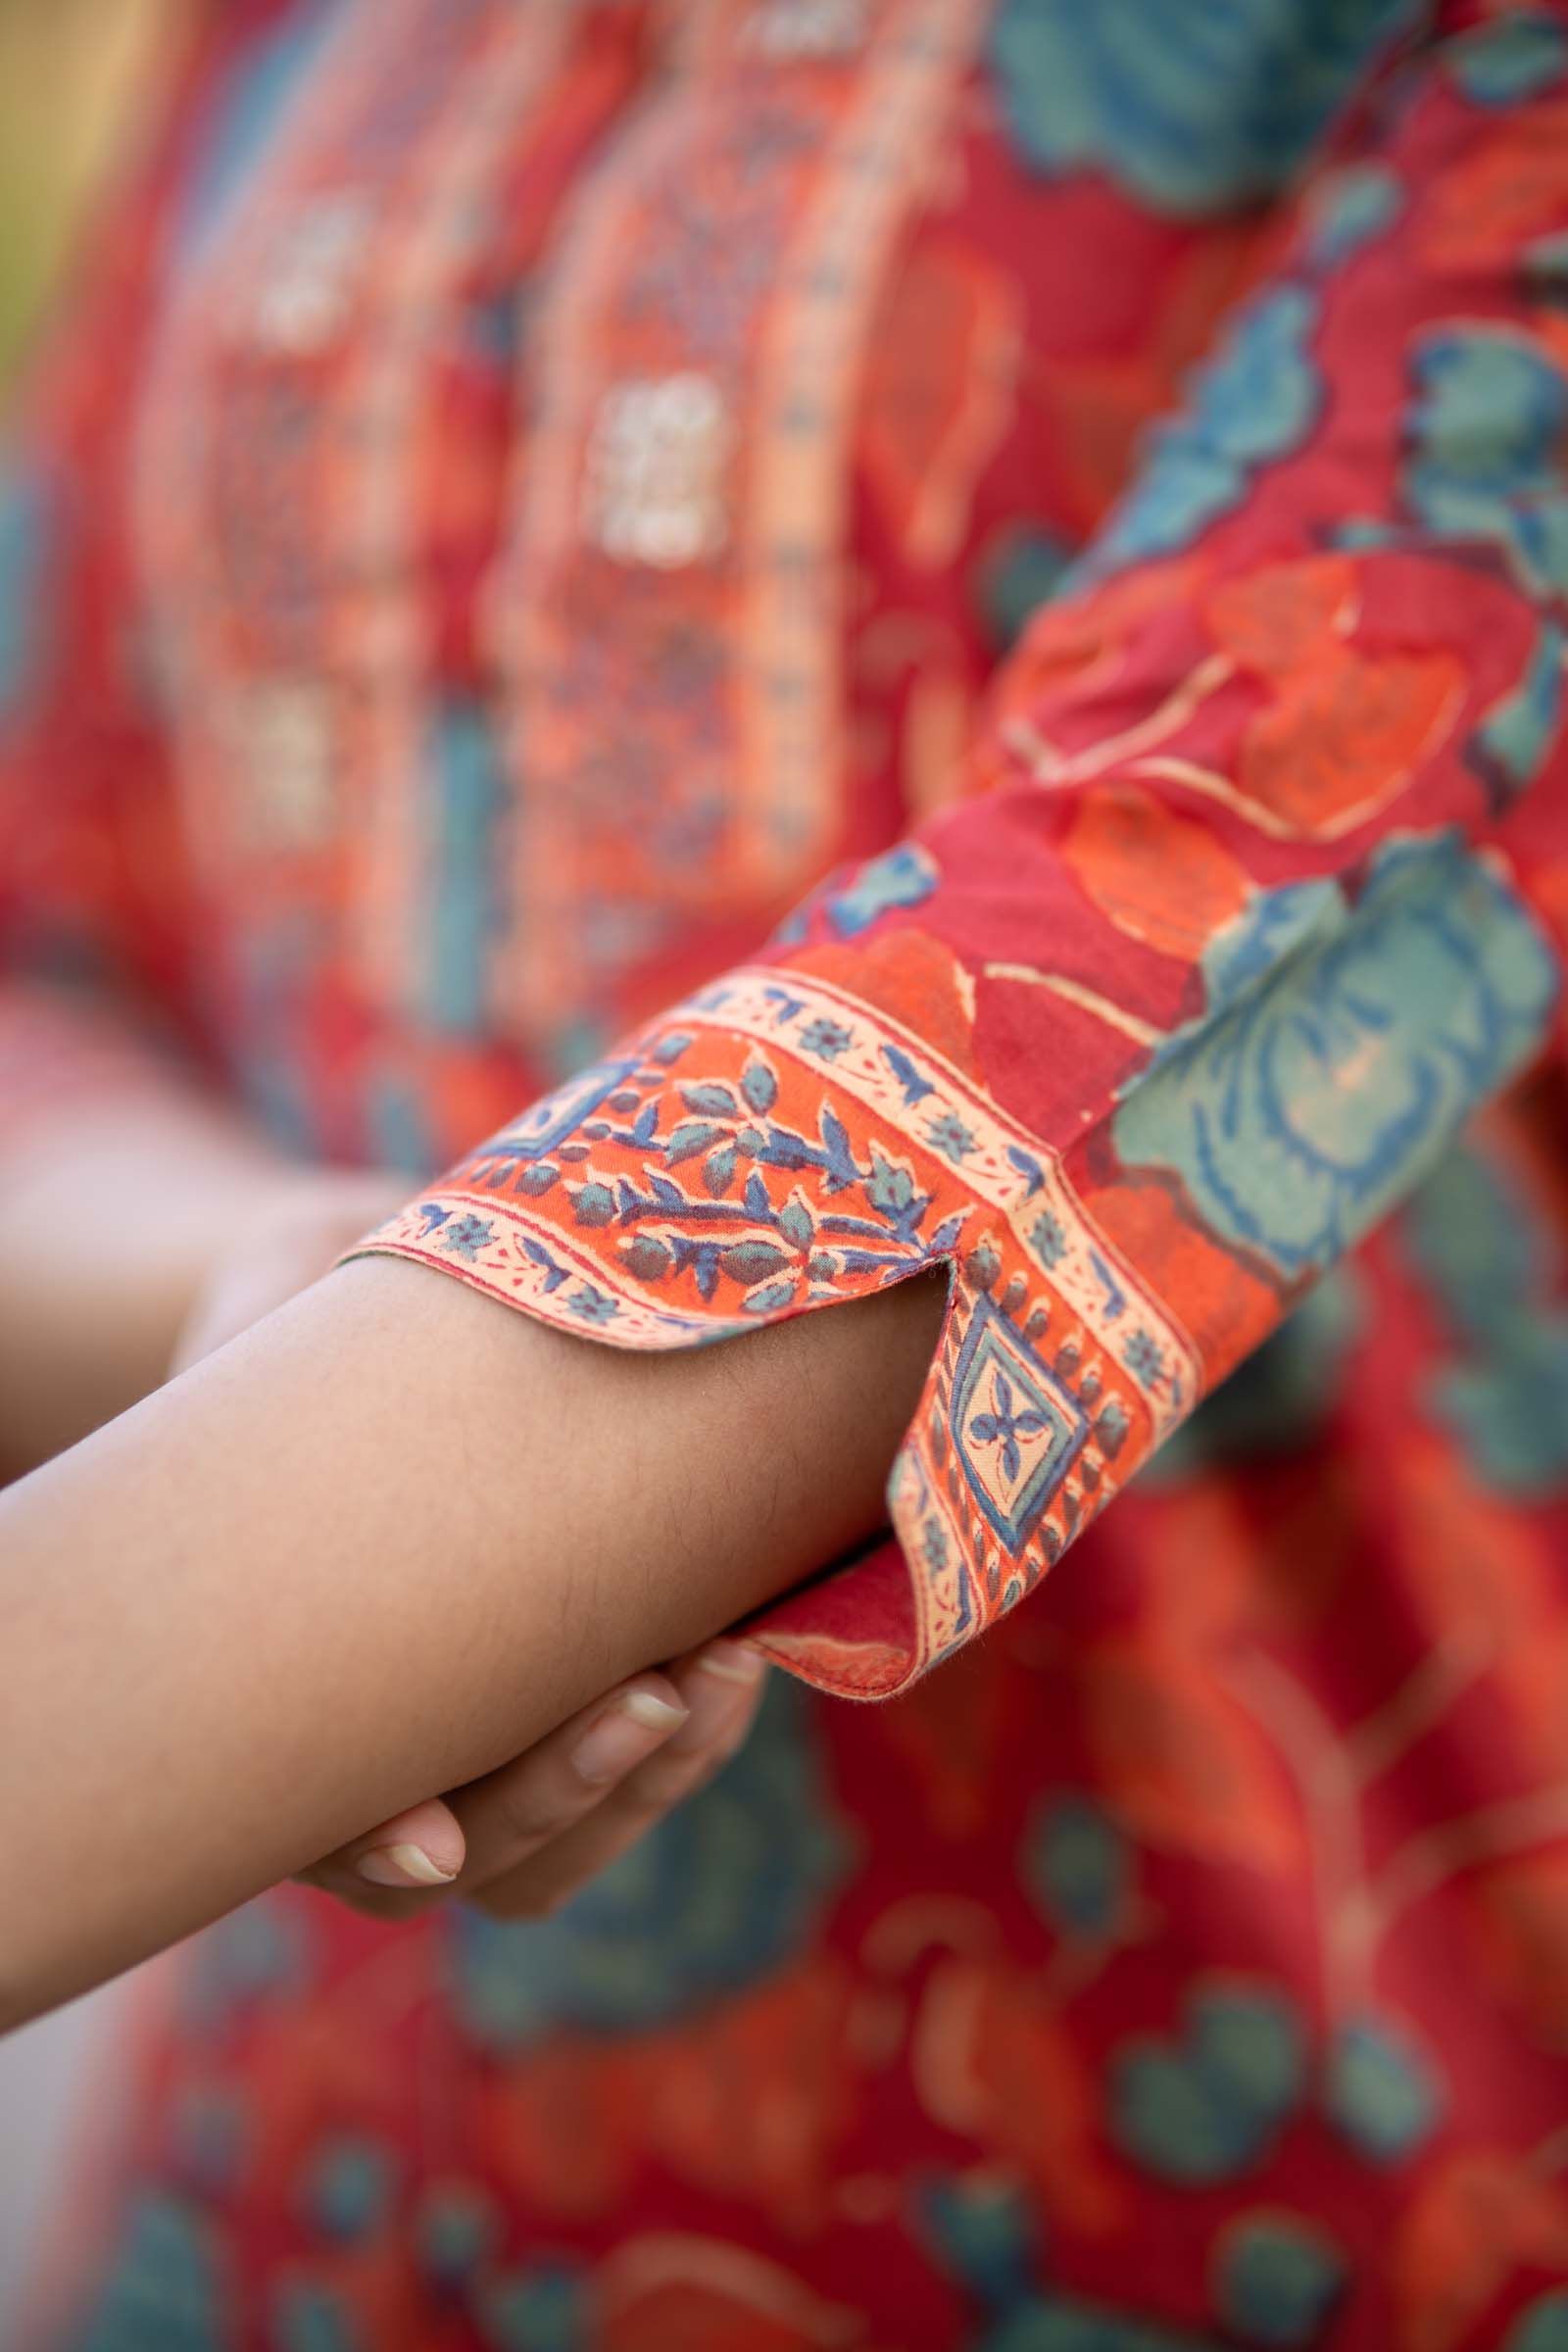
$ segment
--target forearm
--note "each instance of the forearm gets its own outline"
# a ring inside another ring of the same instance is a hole
[[[25,1798],[34,1842],[7,1904],[0,2004],[21,2015],[126,1965],[416,1798],[490,1771],[627,1673],[691,1646],[874,1530],[887,1469],[919,1389],[940,1313],[940,1291],[926,1281],[694,1355],[632,1357],[550,1332],[417,1269],[373,1259],[349,1266],[0,1499],[0,1794]]]

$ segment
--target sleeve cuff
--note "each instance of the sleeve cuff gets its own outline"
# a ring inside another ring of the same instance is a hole
[[[734,971],[529,1109],[357,1248],[416,1259],[563,1329],[631,1349],[694,1347],[864,1295],[940,1263],[949,1267],[949,1301],[937,1352],[887,1486],[892,1541],[787,1595],[746,1629],[782,1667],[838,1695],[889,1696],[982,1630],[1029,1592],[1091,1516],[1195,1403],[1202,1376],[1195,1344],[1083,1207],[1053,1152],[1007,1116],[960,1067],[879,1008],[822,976],[764,965]]]

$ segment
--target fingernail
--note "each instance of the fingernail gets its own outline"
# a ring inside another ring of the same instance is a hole
[[[629,1768],[685,1721],[687,1710],[641,1690],[625,1692],[600,1716],[574,1749],[571,1761],[580,1778],[591,1783],[612,1781]]]
[[[744,1684],[754,1683],[763,1670],[764,1661],[755,1648],[727,1641],[710,1643],[701,1654],[698,1662],[702,1670],[722,1679]]]
[[[457,1874],[442,1870],[421,1848],[411,1842],[400,1842],[385,1847],[370,1849],[359,1856],[354,1866],[359,1876],[375,1886],[395,1887],[450,1886]]]

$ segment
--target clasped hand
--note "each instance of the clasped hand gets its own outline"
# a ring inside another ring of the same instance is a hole
[[[462,1788],[407,1808],[325,1856],[301,1877],[362,1912],[391,1920],[410,1917],[455,1894],[506,1919],[546,1916],[647,1833],[661,1817],[710,1780],[744,1741],[756,1715],[766,1672],[760,1652],[746,1644],[722,1639],[615,1688],[508,1764]],[[325,1274],[343,1250],[401,1204],[407,1186],[385,1177],[327,1171],[279,1180],[275,1201],[255,1207],[231,1255],[217,1267],[198,1298],[175,1351],[174,1371],[194,1363]]]

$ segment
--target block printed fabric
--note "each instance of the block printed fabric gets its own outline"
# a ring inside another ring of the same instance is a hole
[[[82,295],[31,388],[0,545],[0,1054],[18,1119],[56,1089],[157,1084],[126,1004],[303,1151],[408,1169],[409,1206],[368,1242],[599,1343],[654,1349],[726,1339],[944,1267],[946,1325],[889,1489],[889,1538],[754,1622],[786,1677],[725,1778],[554,1921],[377,1929],[288,1889],[200,1938],[141,2049],[73,2345],[163,2346],[1093,2352],[1556,2352],[1568,2343],[1568,1107],[1560,1000],[1568,927],[1568,8],[1389,0],[231,0],[198,26],[174,105],[84,255]]]

